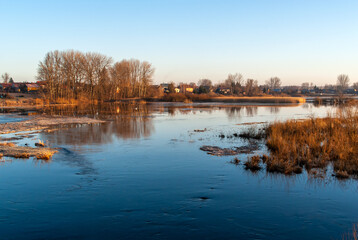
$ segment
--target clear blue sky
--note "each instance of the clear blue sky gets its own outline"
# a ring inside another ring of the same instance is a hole
[[[38,63],[49,51],[71,49],[98,52],[112,57],[116,62],[126,58],[135,58],[151,62],[156,69],[155,83],[170,81],[196,82],[201,78],[208,78],[216,82],[224,80],[228,73],[240,72],[247,78],[253,78],[262,83],[272,76],[279,76],[285,85],[300,84],[304,82],[313,82],[318,85],[326,83],[335,84],[337,75],[344,73],[350,75],[351,83],[358,82],[358,0],[172,0],[74,1],[33,1],[0,0],[0,73],[9,72],[15,81],[34,81]]]

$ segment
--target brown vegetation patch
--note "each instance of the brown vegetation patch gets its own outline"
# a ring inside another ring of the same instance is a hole
[[[256,156],[253,156],[249,158],[248,159],[244,164],[245,165],[245,169],[253,171],[257,171],[261,169],[262,167],[261,168],[260,163],[261,161],[260,156],[254,155]]]
[[[57,152],[56,150],[48,148],[36,148],[20,146],[12,145],[0,145],[0,153],[4,156],[18,158],[23,158],[36,157],[39,159],[47,159],[51,158],[53,154]]]
[[[1,141],[0,146],[4,146],[13,147],[17,145],[11,142],[2,142]]]
[[[236,157],[234,159],[229,162],[236,165],[239,165],[241,161]]]
[[[325,118],[313,118],[301,121],[291,120],[282,123],[278,122],[271,124],[266,130],[266,144],[270,152],[270,156],[263,157],[268,172],[278,172],[288,174],[297,173],[301,173],[304,167],[309,173],[311,169],[326,169],[327,165],[332,163],[336,178],[347,178],[351,175],[358,176],[358,113],[354,108],[348,108],[340,111],[333,116],[330,115]]]

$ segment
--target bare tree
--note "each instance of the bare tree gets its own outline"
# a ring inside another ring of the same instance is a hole
[[[339,94],[343,94],[344,90],[348,88],[350,79],[349,80],[349,76],[344,74],[340,74],[337,78],[337,90]]]
[[[358,82],[355,82],[352,86],[354,90],[355,88],[355,91],[358,91]]]
[[[246,82],[245,87],[245,91],[248,96],[252,96],[260,94],[259,93],[258,81],[253,79],[247,79]]]
[[[233,74],[229,74],[227,78],[224,83],[224,86],[228,88],[230,88],[231,93],[236,94],[240,93],[243,83],[244,80],[242,75],[240,73],[237,73]]]
[[[2,78],[4,83],[8,83],[8,82],[10,78],[9,74],[6,72],[1,76]]]
[[[280,78],[276,77],[271,77],[270,79],[266,81],[266,85],[267,85],[269,89],[275,89],[280,88],[282,83]]]
[[[199,86],[212,87],[212,81],[208,79],[202,79],[198,81],[198,84]]]
[[[112,89],[116,91],[114,94],[122,98],[135,97],[143,97],[147,95],[148,88],[152,82],[152,78],[154,73],[154,69],[151,64],[145,61],[144,62],[134,59],[129,60],[123,60],[120,62],[115,63],[111,70],[111,82],[113,86]]]
[[[309,90],[310,84],[309,82],[304,82],[303,84],[302,82],[301,89],[304,90]]]

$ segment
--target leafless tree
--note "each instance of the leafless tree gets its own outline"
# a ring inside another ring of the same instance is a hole
[[[337,78],[337,90],[339,94],[343,94],[344,90],[348,88],[350,79],[349,80],[349,76],[344,74],[340,74]]]
[[[241,91],[244,80],[243,76],[239,73],[234,73],[236,74],[229,74],[227,78],[224,83],[224,86],[228,88],[230,88],[231,93],[236,94],[240,93]]]
[[[8,82],[10,78],[9,74],[6,72],[1,76],[2,78],[4,83],[8,83]]]
[[[212,87],[212,81],[208,79],[202,79],[198,81],[198,86],[211,87]]]
[[[258,81],[253,79],[247,79],[246,82],[245,87],[245,91],[248,96],[254,96],[259,94],[259,92]]]
[[[358,90],[358,82],[356,82],[352,85],[353,89],[355,89],[357,92]]]
[[[120,62],[116,63],[112,66],[112,58],[106,56],[98,53],[83,53],[78,51],[71,50],[62,52],[56,51],[47,53],[44,60],[39,63],[37,79],[42,81],[46,81],[46,94],[51,99],[65,98],[69,99],[73,98],[77,99],[82,96],[91,100],[114,100],[119,98],[136,97],[142,97],[146,96],[148,88],[152,81],[154,70],[150,63],[133,59],[129,60],[124,60]]]
[[[271,77],[270,79],[266,81],[266,85],[267,85],[269,89],[275,89],[280,88],[282,83],[280,78],[276,77]]]

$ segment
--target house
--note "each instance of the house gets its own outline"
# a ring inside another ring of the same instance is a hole
[[[40,87],[40,86],[34,83],[28,83],[26,84],[25,85],[25,91],[28,92],[35,92],[39,91]]]
[[[1,91],[5,92],[9,92],[12,85],[11,83],[2,83],[0,89]]]
[[[193,93],[194,91],[194,87],[190,85],[186,84],[181,84],[179,85],[180,91],[180,92],[185,93]]]
[[[219,87],[216,89],[216,93],[223,94],[223,95],[227,95],[231,94],[231,89],[226,87]]]
[[[10,88],[9,91],[10,92],[18,93],[21,92],[20,83],[13,83]]]
[[[165,83],[161,83],[163,84],[160,84],[160,88],[162,89],[164,93],[169,93],[169,84]]]

